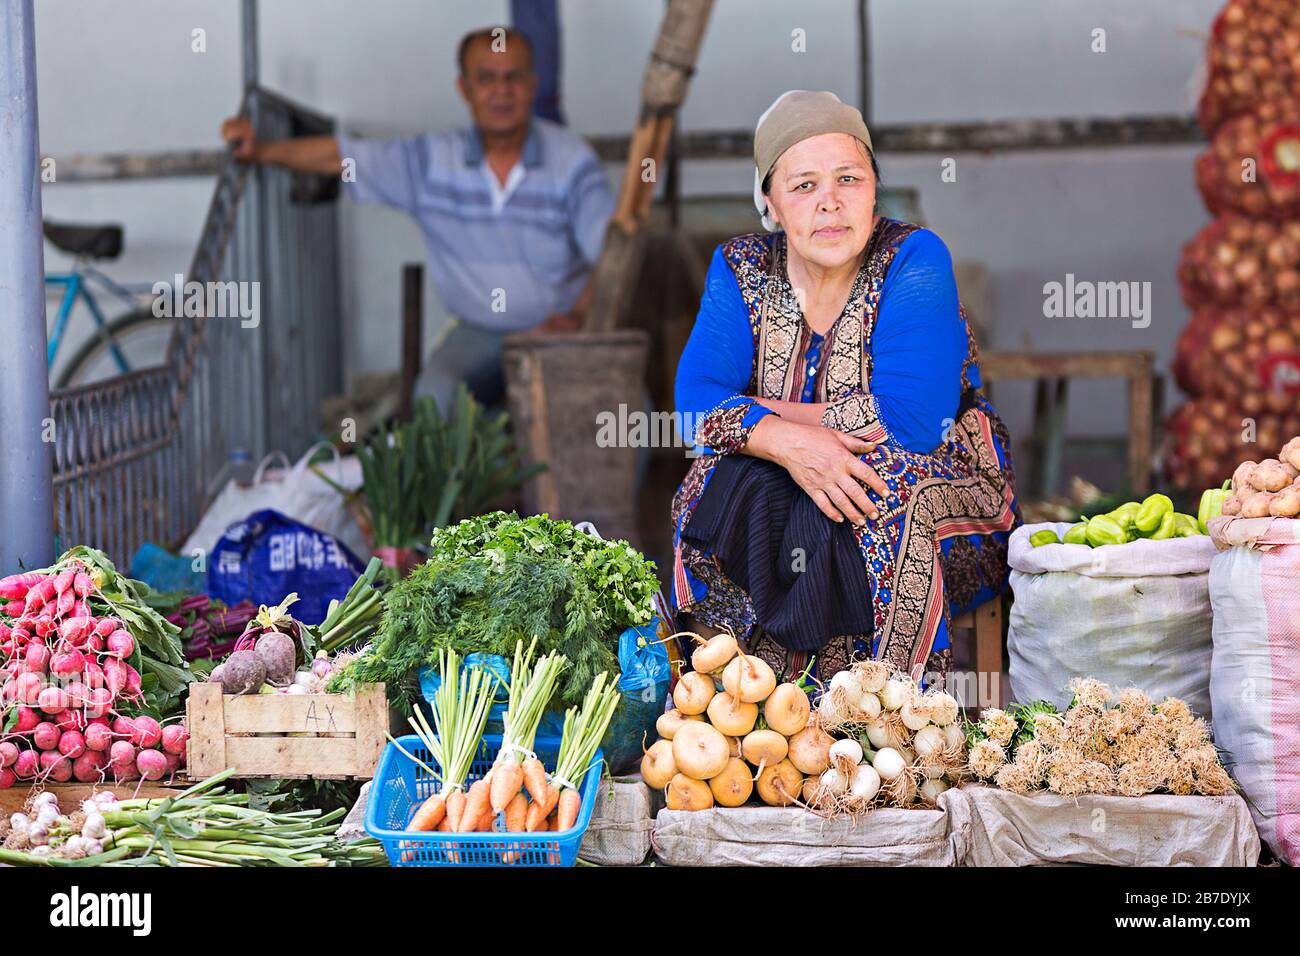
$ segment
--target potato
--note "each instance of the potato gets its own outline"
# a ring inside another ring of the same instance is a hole
[[[1282,448],[1279,454],[1279,459],[1295,468],[1300,469],[1300,437],[1292,437]]]
[[[1275,496],[1269,506],[1269,514],[1276,517],[1293,518],[1300,514],[1300,488],[1291,486]]]
[[[1252,481],[1257,488],[1266,492],[1279,492],[1293,481],[1296,475],[1295,469],[1283,464],[1276,459],[1267,459],[1259,463],[1253,474]]]
[[[1258,466],[1256,462],[1246,461],[1238,465],[1232,477],[1232,491],[1243,499],[1249,496],[1250,490],[1258,490],[1253,483],[1254,473]]]
[[[1231,494],[1225,499],[1222,511],[1222,514],[1226,516],[1234,516],[1240,514],[1243,502],[1241,498],[1235,494]]]
[[[1266,517],[1270,516],[1270,507],[1275,494],[1270,492],[1259,491],[1243,501],[1240,513],[1242,517],[1249,518]]]

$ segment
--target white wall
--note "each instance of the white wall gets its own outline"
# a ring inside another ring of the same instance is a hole
[[[957,183],[940,182],[938,156],[882,157],[887,183],[918,187],[925,216],[961,258],[983,260],[992,272],[996,309],[994,340],[999,347],[1155,349],[1166,366],[1171,345],[1186,317],[1173,276],[1179,249],[1207,219],[1194,188],[1192,146],[959,157]],[[1222,0],[911,0],[873,0],[874,122],[1190,113],[1206,30]],[[237,103],[239,84],[238,4],[224,0],[38,0],[37,31],[42,147],[48,154],[212,146],[220,120]],[[461,124],[465,116],[454,90],[454,47],[465,30],[506,17],[506,0],[263,0],[261,70],[266,84],[340,119],[345,130],[388,136]],[[718,0],[682,125],[689,129],[747,127],[778,93],[790,87],[833,89],[852,102],[857,96],[854,0]],[[625,133],[633,121],[641,76],[662,7],[656,0],[564,0],[564,103],[571,125],[585,133]],[[48,217],[120,218],[127,226],[127,253],[112,271],[119,277],[150,282],[186,267],[211,187],[199,179],[155,183],[48,186],[43,197]],[[349,371],[392,368],[397,364],[400,265],[423,256],[418,230],[398,213],[343,203]],[[1116,321],[1043,319],[1042,285],[1071,273],[1086,279],[1151,281],[1156,317],[1145,332]],[[1076,432],[1122,431],[1122,391],[1111,385],[1079,389],[1071,425]],[[750,173],[745,162],[688,163],[684,180],[687,193],[747,192]],[[206,29],[208,53],[189,51],[194,27]],[[1093,28],[1106,29],[1108,53],[1090,52]],[[791,30],[805,30],[807,52],[791,52]],[[430,336],[443,321],[435,302],[426,324]],[[1013,406],[1023,394],[1008,390],[1000,403]],[[1007,407],[1014,428],[1024,416]]]

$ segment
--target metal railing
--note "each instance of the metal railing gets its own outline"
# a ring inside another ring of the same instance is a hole
[[[231,451],[242,450],[256,458],[275,448],[298,455],[319,432],[318,409],[322,398],[342,390],[341,317],[338,305],[339,262],[336,205],[302,199],[310,184],[283,170],[230,162],[220,171],[186,283],[257,283],[259,308],[254,322],[206,314],[177,316],[165,364],[72,389],[52,392],[55,524],[60,549],[82,542],[103,549],[124,568],[140,544],[150,541],[175,548],[194,527],[205,506],[231,475]],[[256,87],[246,94],[242,111],[254,118],[261,138],[333,131],[333,121]]]

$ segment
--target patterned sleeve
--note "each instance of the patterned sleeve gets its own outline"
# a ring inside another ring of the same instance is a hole
[[[876,398],[856,388],[852,393],[829,405],[822,417],[822,424],[826,427],[878,444],[892,443],[892,439],[882,420]]]
[[[719,248],[714,256],[707,275],[699,313],[679,363],[676,381],[676,404],[684,438],[702,452],[722,454],[735,453],[743,449],[757,423],[771,412],[744,394],[752,378],[755,346],[747,308],[732,270]]]

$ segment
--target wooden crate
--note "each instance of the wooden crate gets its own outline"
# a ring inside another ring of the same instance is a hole
[[[223,695],[219,684],[192,683],[187,704],[188,751],[186,771],[191,778],[202,779],[233,766],[238,777],[339,779],[372,777],[385,745],[389,719],[384,684],[367,685],[354,695]]]

